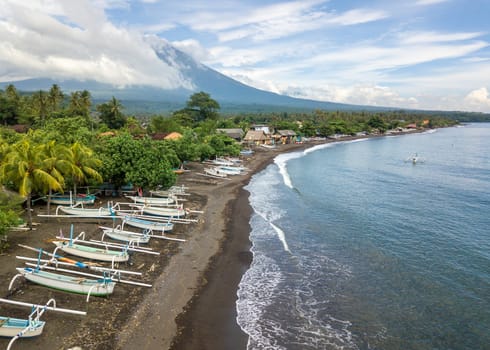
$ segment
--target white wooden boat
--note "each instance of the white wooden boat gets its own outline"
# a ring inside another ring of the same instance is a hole
[[[240,154],[245,156],[249,156],[253,155],[254,151],[253,153],[253,150],[249,149],[244,149],[240,151]]]
[[[77,196],[61,194],[57,194],[49,196],[43,198],[47,202],[50,197],[50,203],[56,205],[65,205],[72,206],[80,203],[87,204],[94,204],[97,196],[90,194],[78,194]]]
[[[234,164],[233,162],[227,159],[219,157],[217,157],[217,158],[211,161],[211,163],[217,165],[222,166],[220,165],[227,166],[233,166]]]
[[[14,337],[22,332],[22,337],[34,337],[40,335],[43,331],[45,325],[45,321],[41,321],[38,317],[34,317],[34,313],[37,311],[33,311],[27,319],[23,319],[1,316],[0,317],[0,337]]]
[[[116,283],[110,278],[91,279],[83,277],[78,277],[48,272],[41,269],[25,267],[26,268],[17,268],[17,270],[23,277],[32,282],[51,288],[73,293],[100,296],[106,296],[112,294]]]
[[[81,315],[86,315],[86,312],[74,310],[58,308],[56,306],[56,302],[54,299],[50,299],[45,305],[32,304],[8,299],[0,298],[0,302],[28,307],[33,309],[26,319],[22,319],[2,316],[0,316],[0,337],[12,337],[6,349],[9,350],[17,339],[22,338],[28,338],[38,336],[42,334],[46,322],[39,319],[47,309],[48,310]]]
[[[158,206],[164,206],[169,205],[176,204],[176,197],[172,196],[166,197],[151,197],[129,196],[125,196],[130,199],[131,199],[134,203],[147,205]]]
[[[223,173],[229,175],[241,175],[246,173],[247,169],[243,167],[235,166],[219,166],[215,168],[219,173]]]
[[[174,207],[176,208],[166,207],[148,206],[144,205],[140,209],[144,214],[172,218],[181,218],[185,217],[187,213],[185,209],[182,207]]]
[[[129,253],[125,250],[110,250],[106,248],[100,248],[84,245],[77,243],[73,243],[73,241],[53,241],[57,248],[69,254],[89,259],[112,262],[125,262],[129,260]]]
[[[124,226],[126,225],[138,228],[145,230],[151,230],[155,232],[169,232],[173,230],[174,223],[169,222],[157,221],[144,219],[134,216],[125,216],[121,225],[121,229],[124,230]]]
[[[204,171],[205,175],[212,177],[221,178],[225,178],[229,175],[228,174],[224,172],[220,172],[218,168],[216,167],[212,167],[214,168],[205,168]]]
[[[58,206],[56,210],[56,215],[59,215],[59,211],[60,211],[68,215],[71,215],[79,217],[90,218],[102,218],[114,216],[114,212],[110,209],[106,207],[94,208],[87,208],[75,206]]]
[[[103,231],[102,242],[106,235],[112,239],[120,241],[129,242],[137,245],[142,244],[147,244],[150,239],[150,235],[147,233],[140,233],[121,229],[119,225],[115,228],[104,227],[100,227]]]

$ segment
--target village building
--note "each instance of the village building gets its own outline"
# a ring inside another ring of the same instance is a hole
[[[297,139],[297,135],[295,131],[291,130],[277,130],[275,134],[274,135],[274,139],[276,144],[290,144],[295,143]]]
[[[222,133],[231,138],[237,141],[237,142],[241,142],[243,138],[244,134],[244,131],[240,128],[220,128],[216,129],[217,133]]]
[[[243,142],[249,145],[269,145],[273,143],[273,139],[271,138],[269,134],[266,133],[262,130],[249,130],[245,136],[243,140]]]

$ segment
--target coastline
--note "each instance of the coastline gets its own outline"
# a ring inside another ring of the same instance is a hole
[[[249,237],[250,229],[249,222],[252,211],[248,201],[248,192],[243,189],[253,175],[268,166],[278,154],[307,149],[320,144],[366,138],[362,136],[317,141],[301,144],[281,145],[274,149],[257,148],[257,152],[244,163],[251,172],[219,183],[194,176],[204,168],[203,163],[189,163],[190,172],[179,175],[178,183],[189,187],[191,195],[186,206],[194,210],[203,210],[198,223],[180,226],[176,233],[188,241],[182,244],[160,240],[150,245],[163,254],[159,259],[135,256],[133,266],[145,273],[144,282],[153,284],[152,288],[144,289],[122,286],[118,286],[113,296],[107,298],[93,298],[86,304],[85,298],[51,290],[31,283],[24,283],[12,293],[7,292],[8,283],[15,273],[15,267],[21,265],[14,257],[24,251],[16,245],[20,243],[52,250],[49,240],[61,231],[69,232],[69,222],[56,219],[35,219],[41,223],[34,231],[9,234],[10,248],[0,256],[0,276],[3,280],[1,297],[40,303],[44,302],[50,297],[55,297],[59,306],[87,311],[87,316],[82,318],[51,313],[46,313],[47,326],[42,336],[35,338],[18,340],[15,344],[15,349],[70,349],[78,345],[82,349],[195,349],[213,349],[246,348],[248,338],[236,323],[236,308],[237,288],[243,274],[248,268],[252,259]],[[75,223],[75,232],[84,231],[93,237],[100,236],[98,227],[93,223],[81,224]],[[17,314],[10,317],[25,316],[25,310],[11,310]],[[36,206],[34,215],[45,211],[45,206]],[[0,347],[9,343],[4,339],[0,339]],[[108,199],[97,204],[102,206]]]
[[[142,303],[146,306],[136,313],[125,329],[126,337],[118,342],[117,348],[125,350],[137,349],[215,349],[246,348],[248,339],[236,322],[236,292],[243,273],[248,269],[252,259],[249,237],[250,228],[249,222],[252,211],[248,201],[248,192],[243,188],[254,174],[269,165],[278,154],[306,148],[314,144],[292,144],[279,147],[275,149],[259,149],[243,164],[251,170],[245,175],[236,176],[217,184],[205,184],[193,183],[193,174],[201,171],[203,164],[190,164],[191,172],[179,178],[179,184],[184,184],[207,198],[201,223],[192,227],[189,233],[193,238],[188,241],[180,254],[172,258],[170,263],[162,275],[161,282],[165,281],[165,289],[150,292]],[[133,331],[131,336],[127,330],[134,329],[134,325],[145,323],[159,313],[163,319],[158,322],[149,322],[144,334]],[[148,333],[157,334],[148,338]]]

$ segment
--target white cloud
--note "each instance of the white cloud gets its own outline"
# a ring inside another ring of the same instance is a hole
[[[185,86],[190,88],[190,83],[184,80],[177,69],[168,65],[159,59],[140,33],[112,25],[106,17],[103,9],[88,1],[49,1],[46,7],[40,6],[43,1],[34,1],[25,6],[10,2],[4,3],[4,15],[0,21],[0,80],[23,79],[27,77],[70,78],[85,80],[91,79],[120,86],[139,84],[145,84],[169,88]]]
[[[197,40],[187,39],[188,40],[176,41],[172,41],[172,45],[178,49],[192,57],[197,61],[200,62],[204,61],[209,58],[209,54],[208,50],[201,45]]]
[[[436,4],[446,2],[451,0],[417,0],[415,3],[415,5],[419,5],[423,6]]]
[[[390,16],[384,11],[379,10],[357,9],[353,9],[332,18],[327,22],[334,24],[338,24],[347,26],[348,25],[352,25],[370,22],[379,20]]]
[[[486,87],[482,87],[472,91],[465,97],[465,101],[468,105],[472,107],[472,111],[473,110],[484,112],[490,112],[490,96],[488,91]]]

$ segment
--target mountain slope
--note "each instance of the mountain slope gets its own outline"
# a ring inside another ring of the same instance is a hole
[[[192,93],[202,91],[210,94],[212,98],[219,102],[222,107],[239,105],[243,109],[249,109],[270,110],[279,107],[301,109],[348,110],[378,110],[383,108],[351,105],[295,98],[253,88],[230,78],[196,61],[188,55],[165,42],[159,42],[154,48],[158,57],[167,64],[179,70],[182,76],[193,84],[195,89],[191,90],[182,88],[169,90],[145,85],[127,86],[122,88],[92,80],[80,81],[71,79],[61,80],[55,80],[47,78],[30,79],[21,81],[0,83],[0,88],[3,88],[10,83],[14,84],[19,91],[27,91],[47,90],[54,84],[58,84],[65,93],[77,90],[89,90],[95,100],[109,99],[113,96],[120,100],[140,105],[144,102],[154,105],[157,110],[159,104],[165,109],[175,109],[183,106]]]

